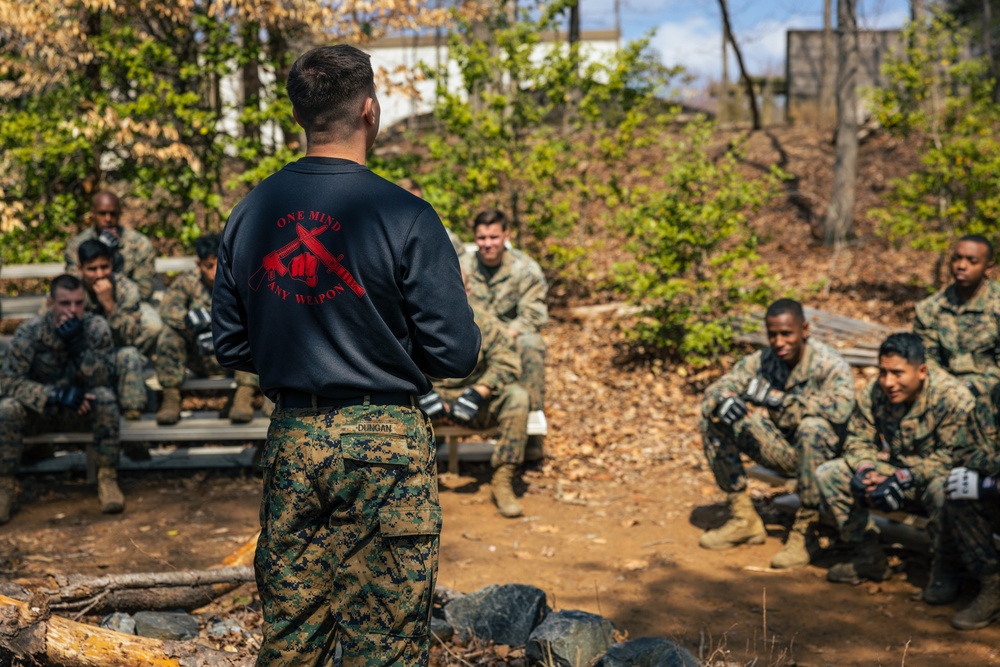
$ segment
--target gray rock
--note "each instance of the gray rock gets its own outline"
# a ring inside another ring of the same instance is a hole
[[[132,635],[136,634],[136,621],[128,614],[115,612],[106,616],[100,623],[100,627],[117,632]]]
[[[199,634],[200,624],[198,618],[182,612],[156,612],[145,611],[134,614],[137,635],[164,640],[190,640]]]
[[[454,599],[445,606],[445,617],[461,641],[466,641],[473,635],[483,640],[506,645],[522,645],[526,643],[532,631],[545,617],[549,610],[544,591],[533,586],[514,584],[500,586],[492,585],[474,593]]]
[[[605,652],[612,646],[614,626],[609,620],[597,615],[577,610],[568,610],[550,613],[539,626],[531,633],[526,646],[526,656],[534,662],[553,667],[576,667],[590,664],[593,659]]]
[[[211,625],[208,631],[210,634],[216,637],[223,637],[230,633],[237,634],[243,634],[243,628],[238,624],[232,621],[219,621]]]
[[[699,667],[700,663],[691,653],[684,648],[669,640],[660,638],[640,638],[638,639],[614,644],[600,660],[596,662],[594,667]]]
[[[442,643],[450,641],[454,635],[454,629],[446,620],[435,617],[431,617],[430,630],[432,634],[432,640],[440,640]]]

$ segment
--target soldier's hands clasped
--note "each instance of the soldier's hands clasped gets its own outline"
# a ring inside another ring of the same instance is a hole
[[[453,421],[461,425],[468,425],[476,418],[485,400],[473,387],[468,387],[452,405],[450,414]]]
[[[759,375],[751,379],[744,392],[743,398],[747,401],[756,405],[768,407],[780,407],[784,396],[784,391],[775,387],[767,379]]]
[[[437,392],[432,390],[418,399],[418,405],[431,421],[447,416],[447,410],[440,396]]]
[[[900,468],[893,475],[889,476],[876,487],[869,495],[869,502],[873,508],[885,511],[896,511],[901,508],[905,500],[904,491],[913,486],[913,478],[909,469]]]
[[[74,317],[66,320],[56,328],[55,333],[66,345],[71,355],[75,357],[83,353],[87,348],[87,342],[83,322],[81,319]]]
[[[49,405],[67,408],[76,411],[80,408],[86,397],[86,395],[83,389],[74,385],[54,387],[48,392],[47,401]]]
[[[117,250],[120,246],[120,241],[118,235],[113,231],[105,228],[98,236],[98,240],[112,250]]]
[[[980,475],[978,471],[973,470],[963,467],[956,467],[950,473],[945,484],[945,491],[949,500],[969,500],[994,499],[1000,496],[997,485],[998,481],[996,477]]]
[[[853,496],[857,499],[866,499],[868,490],[868,478],[870,473],[875,471],[874,465],[866,462],[859,465],[850,482],[850,489]]]
[[[748,409],[743,399],[738,396],[727,396],[717,408],[716,413],[720,421],[727,426],[731,426],[748,414]]]

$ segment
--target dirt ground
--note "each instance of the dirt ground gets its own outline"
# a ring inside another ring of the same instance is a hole
[[[439,585],[467,593],[490,584],[525,583],[543,588],[553,609],[580,609],[604,615],[629,637],[660,636],[675,639],[710,664],[830,666],[863,665],[1000,665],[1000,623],[968,634],[952,630],[947,620],[975,594],[970,581],[956,604],[933,608],[916,599],[926,578],[926,556],[894,550],[897,575],[881,585],[844,586],[826,583],[826,569],[837,555],[832,553],[816,565],[787,573],[766,570],[791,519],[768,502],[777,492],[758,483],[753,487],[771,535],[766,544],[715,553],[697,547],[700,532],[722,522],[722,498],[705,464],[697,431],[698,394],[722,369],[701,372],[630,354],[612,310],[589,319],[573,315],[568,306],[607,301],[611,297],[595,291],[591,299],[562,297],[555,289],[549,338],[547,414],[550,426],[545,463],[526,470],[521,487],[526,516],[512,521],[500,518],[490,504],[487,467],[465,462],[460,476],[440,475],[444,514]],[[178,570],[214,566],[256,534],[260,479],[253,471],[122,473],[128,508],[120,517],[99,514],[94,490],[77,477],[27,477],[21,510],[0,531],[0,580],[53,573],[80,574]],[[793,129],[756,134],[748,150],[748,168],[776,163],[800,177],[782,198],[753,221],[764,232],[762,253],[782,286],[812,306],[897,327],[907,327],[914,301],[927,293],[935,258],[896,248],[871,237],[871,227],[859,220],[859,243],[836,252],[815,246],[809,231],[821,214],[822,193],[828,192],[832,147]],[[888,181],[914,159],[912,150],[883,136],[862,146],[857,210],[863,212],[877,202]],[[600,284],[602,267],[595,267],[594,282]]]

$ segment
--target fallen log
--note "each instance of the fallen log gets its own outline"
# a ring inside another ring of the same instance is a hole
[[[31,594],[39,593],[45,596],[49,609],[63,611],[78,611],[77,617],[87,613],[100,614],[115,611],[125,612],[181,609],[188,611],[199,608],[246,583],[254,581],[252,562],[257,535],[215,567],[207,570],[158,573],[134,573],[91,577],[80,575],[51,575],[46,577],[17,579],[13,581]]]
[[[26,603],[0,595],[0,646],[19,657],[61,667],[248,667],[255,661],[251,656],[220,651],[189,642],[165,641],[125,634],[68,620],[51,614],[44,595],[36,594]]]

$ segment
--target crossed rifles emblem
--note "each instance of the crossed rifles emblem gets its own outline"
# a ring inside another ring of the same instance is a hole
[[[328,273],[334,273],[359,297],[364,296],[365,290],[340,262],[344,256],[336,257],[316,238],[329,229],[329,224],[325,223],[315,228],[308,230],[300,224],[296,223],[297,238],[282,247],[267,254],[263,259],[261,266],[250,276],[249,283],[252,290],[259,290],[266,275],[268,282],[274,282],[277,275],[284,276],[291,274],[291,278],[305,282],[309,287],[314,287],[317,281],[315,269],[316,260],[323,264]],[[284,263],[285,259],[304,246],[309,251],[293,258],[291,271]]]

